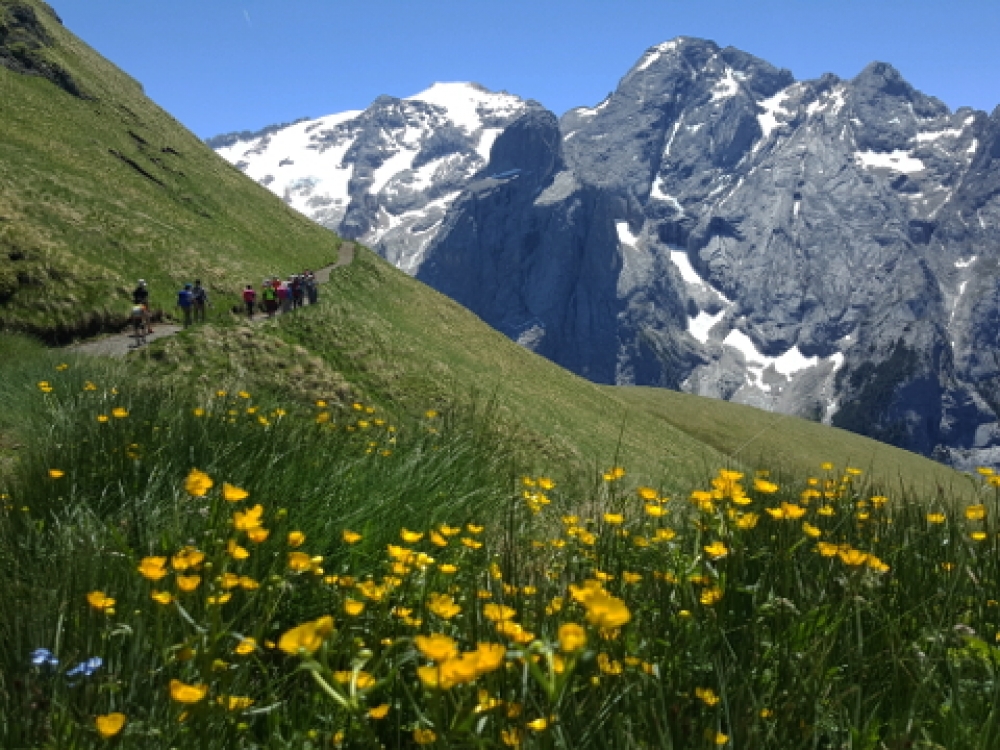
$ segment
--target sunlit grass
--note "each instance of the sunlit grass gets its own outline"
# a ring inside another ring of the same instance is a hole
[[[364,402],[286,407],[227,384],[199,400],[150,384],[140,387],[116,381],[114,372],[38,359],[19,393],[48,418],[4,481],[0,528],[0,742],[4,747],[403,747],[976,748],[995,748],[1000,630],[997,477],[984,471],[971,505],[907,495],[872,483],[863,469],[829,463],[797,477],[722,468],[680,493],[611,464],[595,475],[521,472],[486,417],[434,411],[401,423]]]

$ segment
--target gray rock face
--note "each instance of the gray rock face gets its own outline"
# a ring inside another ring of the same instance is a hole
[[[350,179],[344,179],[346,201],[324,202],[315,183],[276,180],[279,169],[298,169],[307,156],[283,152],[275,141],[242,142],[226,158],[246,160],[257,179],[269,176],[295,207],[300,191],[316,218],[350,236],[369,238],[386,257],[472,310],[504,334],[575,372],[601,383],[658,385],[818,419],[966,467],[1000,461],[1000,109],[989,115],[966,108],[954,111],[911,87],[890,64],[873,63],[850,81],[831,76],[797,82],[788,71],[730,47],[683,37],[650,48],[596,108],[575,108],[559,119],[532,102],[477,107],[475,120],[425,101],[380,99],[366,113],[311,125],[311,145],[320,154],[334,148]],[[256,151],[274,155],[274,166],[253,172]],[[419,126],[419,146],[405,134]]]
[[[497,140],[489,166],[452,207],[443,228],[429,247],[417,276],[463,303],[499,330],[581,375],[600,382],[671,387],[825,421],[964,466],[1000,457],[1000,335],[1000,286],[996,261],[1000,229],[1000,114],[956,111],[914,89],[889,65],[874,62],[851,81],[831,76],[804,82],[748,54],[683,37],[650,49],[598,107],[573,109],[560,120],[561,144],[550,146],[553,120],[536,113],[520,119]],[[515,177],[496,181],[484,174],[519,169]]]

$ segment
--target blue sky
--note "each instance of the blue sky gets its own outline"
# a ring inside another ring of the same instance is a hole
[[[724,46],[732,45],[792,71],[798,79],[817,77],[827,71],[851,78],[873,59],[893,63],[914,86],[956,108],[964,104],[991,111],[1000,101],[1000,0],[560,0],[96,0],[50,0],[68,28],[142,83],[150,96],[200,137],[366,107],[377,95],[411,96],[436,81],[472,81],[537,100],[560,115],[570,107],[598,103],[650,45],[681,35],[709,38]]]

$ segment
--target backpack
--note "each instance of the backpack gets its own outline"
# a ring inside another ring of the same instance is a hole
[[[186,289],[183,289],[178,292],[178,306],[182,308],[190,307],[192,303],[192,294],[190,290]]]
[[[196,286],[192,291],[193,296],[193,300],[198,303],[204,303],[207,298],[206,290],[200,286]]]
[[[267,286],[263,291],[263,299],[266,301],[273,301],[276,297],[275,291],[272,286]]]

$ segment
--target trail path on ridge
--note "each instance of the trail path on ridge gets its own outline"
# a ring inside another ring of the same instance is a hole
[[[98,356],[124,357],[130,352],[140,351],[144,346],[136,346],[130,326],[120,334],[113,334],[97,339],[70,345],[64,348],[68,352]],[[318,284],[326,284],[335,269],[348,265],[354,260],[355,244],[349,241],[345,241],[340,244],[338,261],[316,270],[315,275]],[[146,336],[147,344],[159,339],[175,335],[185,329],[178,325],[159,323],[153,325],[154,332]],[[259,314],[250,322],[255,326],[270,320],[265,314]]]

